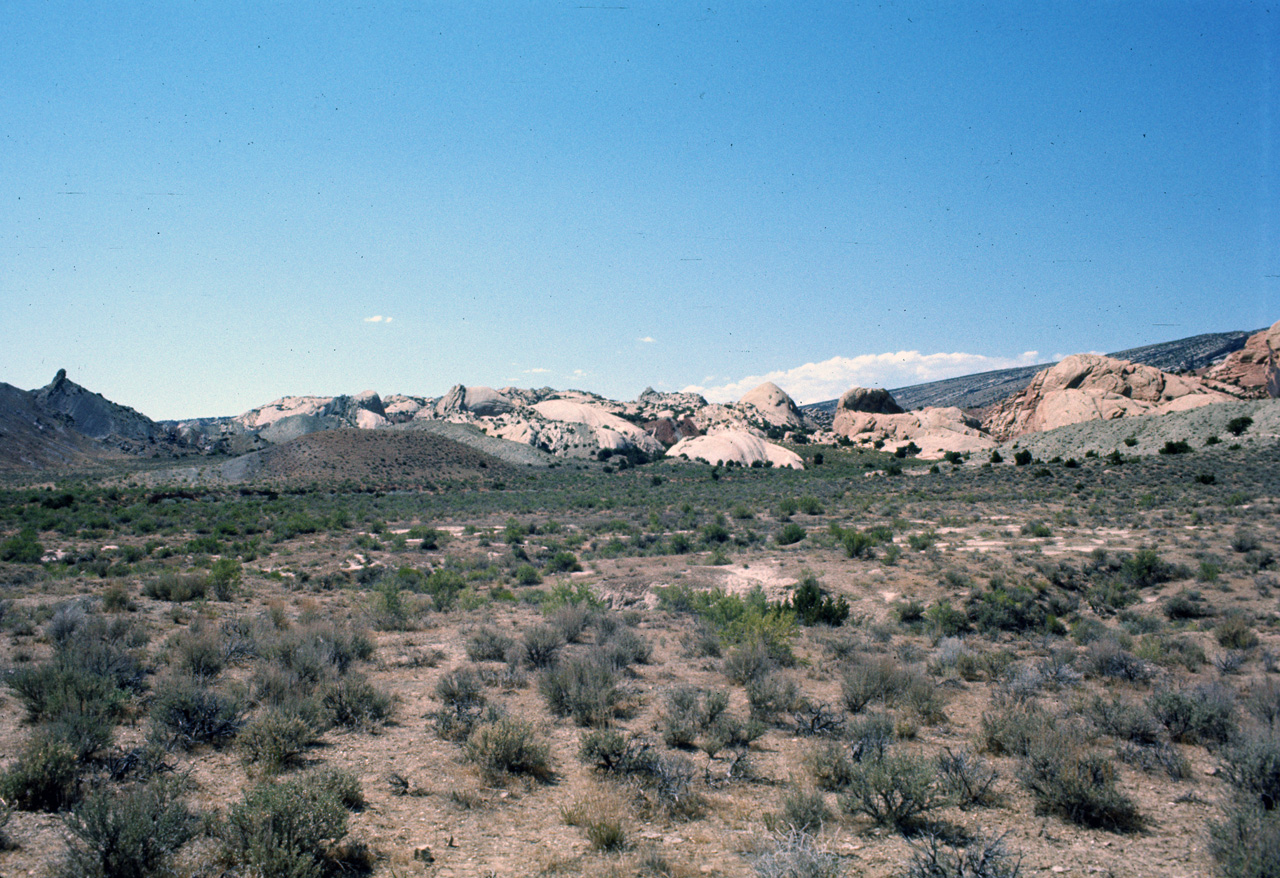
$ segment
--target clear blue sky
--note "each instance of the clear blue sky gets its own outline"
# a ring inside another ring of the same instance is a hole
[[[630,399],[647,385],[731,399],[767,375],[802,402],[831,397],[852,384],[899,385],[1084,351],[1107,351],[1204,332],[1259,328],[1280,319],[1280,127],[1280,3],[1266,2],[781,3],[511,2],[362,3],[8,2],[0,13],[0,381],[32,389],[65,366],[74,380],[158,419],[236,413],[284,395],[359,392],[441,394],[453,383],[581,388]]]

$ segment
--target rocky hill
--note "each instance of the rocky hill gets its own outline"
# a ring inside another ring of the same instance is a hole
[[[1050,363],[993,371],[892,389],[891,393],[900,406],[908,410],[934,406],[955,406],[966,409],[984,408],[1022,390],[1037,373],[1054,365]],[[1203,334],[1178,340],[1133,348],[1108,354],[1113,358],[1151,366],[1169,372],[1202,370],[1244,348],[1253,333],[1237,331],[1232,332]],[[828,424],[835,413],[838,400],[829,400],[802,406],[803,412],[821,423]]]

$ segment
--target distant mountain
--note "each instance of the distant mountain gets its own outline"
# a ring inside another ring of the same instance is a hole
[[[905,409],[912,410],[932,406],[955,406],[964,409],[975,409],[989,406],[1023,390],[1036,374],[1055,364],[1048,362],[1042,364],[988,372],[891,389],[892,397]],[[1168,342],[1133,348],[1108,354],[1113,358],[1151,366],[1170,372],[1198,370],[1209,366],[1243,347],[1255,330],[1204,334]],[[830,424],[836,410],[838,399],[800,406],[802,411],[824,425]]]
[[[0,382],[0,472],[23,472],[53,470],[86,466],[119,455],[102,443],[88,437],[76,430],[67,418],[46,412],[38,405],[34,393]]]

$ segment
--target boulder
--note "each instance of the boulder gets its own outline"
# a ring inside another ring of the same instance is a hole
[[[803,469],[803,460],[795,453],[744,431],[725,431],[716,434],[683,439],[670,448],[667,453],[669,457],[685,457],[711,464],[724,464],[735,463],[745,467],[765,465]]]
[[[447,394],[438,401],[435,407],[435,416],[439,418],[447,418],[451,416],[466,413],[482,417],[488,417],[508,413],[514,410],[514,406],[509,398],[502,393],[490,387],[482,386],[465,387],[459,384],[451,388]]]

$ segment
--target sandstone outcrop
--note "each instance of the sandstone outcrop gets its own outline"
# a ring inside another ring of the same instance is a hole
[[[987,432],[1002,441],[1032,432],[1037,432],[1089,420],[1108,420],[1123,417],[1174,412],[1231,400],[1231,395],[1213,389],[1198,379],[1171,374],[1152,367],[1092,354],[1076,354],[1037,374],[1023,391],[993,407],[983,423]]]
[[[1243,349],[1230,354],[1222,362],[1207,369],[1202,377],[1213,387],[1243,398],[1280,398],[1280,321],[1268,329],[1250,336]]]
[[[791,397],[772,382],[765,382],[747,393],[739,401],[738,405],[754,409],[764,421],[775,427],[796,429],[807,426],[805,417]]]
[[[803,470],[803,460],[793,452],[744,431],[725,431],[716,434],[683,439],[668,450],[668,456],[681,457],[713,464],[725,464],[734,463],[745,467],[757,466],[788,467]]]
[[[919,456],[924,459],[940,459],[950,452],[973,452],[993,448],[997,443],[982,429],[977,419],[967,415],[958,407],[929,407],[918,411],[890,414],[855,411],[839,411],[833,423],[833,432],[858,444],[876,446],[891,451],[913,444],[920,449]]]

